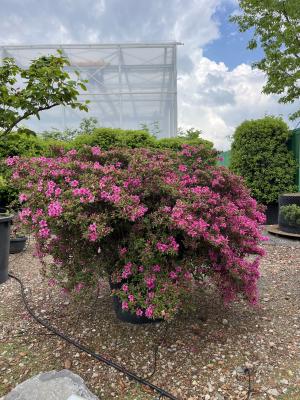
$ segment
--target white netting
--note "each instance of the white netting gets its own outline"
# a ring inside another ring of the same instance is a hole
[[[74,70],[79,71],[82,78],[90,80],[87,86],[88,90],[80,95],[81,100],[87,99],[91,101],[88,113],[61,107],[41,113],[41,121],[32,118],[26,122],[26,126],[38,131],[47,130],[51,128],[61,129],[77,127],[83,117],[96,117],[101,126],[118,127],[126,129],[139,129],[143,123],[149,125],[158,123],[161,137],[170,137],[176,135],[177,127],[177,84],[176,61],[176,43],[162,43],[160,44],[129,44],[83,45],[19,46],[1,46],[2,52],[1,57],[14,57],[19,65],[28,66],[31,60],[41,55],[54,54],[58,48],[63,50],[64,55],[68,57],[71,63],[69,70],[70,75],[74,74]]]

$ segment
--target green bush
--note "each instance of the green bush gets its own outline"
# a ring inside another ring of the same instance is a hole
[[[287,225],[296,226],[300,226],[300,207],[296,204],[288,204],[290,205],[281,206],[280,209],[280,215],[286,223]]]
[[[140,147],[165,149],[180,150],[183,144],[188,144],[194,146],[202,145],[204,149],[211,150],[213,149],[213,143],[209,141],[199,138],[178,137],[158,139],[146,130],[126,130],[110,128],[96,128],[93,133],[82,134],[78,136],[72,141],[68,143],[68,146],[78,149],[85,145],[94,146],[98,146],[104,150],[110,149],[114,147],[119,147],[140,148]]]
[[[47,141],[40,138],[32,131],[25,129],[21,129],[8,135],[0,135],[0,175],[5,183],[0,186],[0,206],[5,207],[17,199],[17,192],[14,186],[14,182],[11,181],[10,176],[10,172],[7,167],[3,162],[8,156],[28,156],[51,155],[51,149],[50,144],[54,146],[54,141]]]
[[[283,193],[296,191],[295,180],[296,166],[296,162],[292,154],[287,147],[287,142],[291,134],[287,125],[281,118],[270,116],[261,119],[244,121],[237,129],[234,134],[231,155],[230,169],[244,178],[246,184],[251,190],[253,196],[260,202],[264,204],[268,204],[277,201],[279,195]]]
[[[146,131],[138,130],[126,130],[111,128],[96,128],[93,133],[83,134],[77,136],[73,141],[69,143],[71,147],[79,149],[84,145],[94,146],[98,146],[104,150],[110,149],[114,147],[127,147],[131,148],[144,147],[149,147],[154,146],[155,138],[151,134]]]

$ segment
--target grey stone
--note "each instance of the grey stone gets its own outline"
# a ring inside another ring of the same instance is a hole
[[[274,388],[275,389],[270,389],[266,392],[269,394],[275,397],[279,396],[279,394],[278,390]]]
[[[92,394],[87,388],[82,378],[68,370],[65,369],[60,371],[52,371],[44,373],[41,373],[29,379],[18,385],[8,394],[4,398],[4,400],[68,400],[73,394],[85,400],[99,400],[99,398]]]

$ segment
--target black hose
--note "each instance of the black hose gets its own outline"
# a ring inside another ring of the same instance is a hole
[[[178,400],[177,398],[163,389],[153,384],[147,380],[126,369],[120,365],[110,360],[99,354],[95,353],[91,350],[72,339],[60,332],[43,320],[34,314],[27,301],[24,286],[21,280],[17,277],[9,273],[9,277],[15,280],[20,284],[22,297],[25,307],[30,315],[40,324],[53,333],[64,340],[77,348],[82,351],[90,355],[97,360],[102,362],[111,367],[123,373],[132,379],[143,385],[147,386],[160,394],[159,398],[162,398],[163,396],[172,400]]]

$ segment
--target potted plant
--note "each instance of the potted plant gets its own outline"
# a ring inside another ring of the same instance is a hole
[[[12,216],[6,213],[0,213],[0,284],[5,282],[8,278],[8,267],[9,247],[9,240],[10,226],[12,218]]]
[[[37,254],[44,265],[43,271],[51,280],[51,284],[57,284],[70,294],[97,287],[100,277],[107,276],[110,281],[118,317],[125,319],[129,312],[136,322],[172,318],[189,303],[194,289],[208,282],[215,285],[226,303],[243,296],[252,304],[257,302],[258,259],[264,253],[259,244],[263,238],[260,227],[265,218],[255,200],[251,198],[241,179],[226,169],[215,166],[216,152],[211,150],[209,156],[202,146],[183,145],[180,151],[149,149],[129,149],[123,148],[104,151],[97,147],[85,147],[79,151],[71,150],[54,158],[41,157],[28,159],[10,157],[6,162],[14,171],[15,185],[20,192],[20,200],[23,206],[19,213],[20,221],[34,233]]]
[[[300,234],[300,193],[290,193],[279,196],[279,229],[285,232],[297,234]]]
[[[26,243],[28,238],[26,234],[26,230],[22,224],[19,222],[15,214],[12,220],[12,223],[10,231],[10,251],[9,249],[10,254],[13,254],[22,252],[25,248]]]

